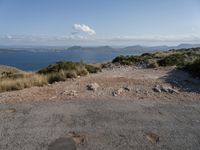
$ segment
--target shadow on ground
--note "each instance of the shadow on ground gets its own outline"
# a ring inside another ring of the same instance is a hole
[[[175,70],[169,71],[167,75],[161,78],[163,80],[164,80],[168,83],[172,85],[172,87],[174,87],[180,89],[181,91],[192,92],[200,93],[200,79],[192,77],[190,74],[182,70],[178,69],[173,69]]]

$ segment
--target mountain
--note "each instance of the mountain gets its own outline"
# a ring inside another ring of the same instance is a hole
[[[167,46],[158,46],[150,47],[138,45],[134,46],[131,46],[123,48],[122,49],[123,51],[130,52],[135,51],[142,52],[146,52],[161,51],[171,49]]]
[[[193,48],[200,47],[200,44],[181,44],[177,46],[176,45],[175,49],[186,48]]]
[[[164,51],[172,49],[176,49],[191,48],[195,48],[200,47],[200,44],[181,44],[177,46],[165,46],[167,45],[159,46],[150,46],[152,47],[138,45],[126,47],[121,49],[122,50],[128,52],[136,51],[141,52],[147,52],[160,51]]]

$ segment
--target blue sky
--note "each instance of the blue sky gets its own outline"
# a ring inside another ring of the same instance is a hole
[[[165,44],[172,45],[183,43],[200,43],[200,0],[120,0],[0,0],[0,44],[3,45],[133,45],[137,44],[146,45],[161,45]]]

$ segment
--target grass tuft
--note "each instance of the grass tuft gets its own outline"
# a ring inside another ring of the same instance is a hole
[[[20,90],[26,88],[28,88],[34,86],[42,86],[47,84],[48,82],[46,77],[45,76],[33,73],[25,73],[23,77],[15,78],[1,78],[0,81],[0,92],[11,91],[16,90]]]

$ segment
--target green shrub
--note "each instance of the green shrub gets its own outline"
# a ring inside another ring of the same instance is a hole
[[[57,78],[55,76],[59,74],[60,72],[64,72],[66,78],[74,78],[78,76],[84,76],[88,74],[89,73],[96,73],[102,69],[100,67],[92,66],[94,65],[85,64],[77,62],[60,61],[60,62],[55,63],[57,64],[52,64],[45,68],[39,71],[38,72],[38,73],[47,75],[49,74],[53,74],[58,73],[56,75],[52,75],[55,77],[53,78]]]
[[[189,64],[184,67],[184,69],[190,72],[191,74],[200,78],[200,59],[199,59],[195,61],[194,62]]]
[[[75,71],[65,71],[65,74],[66,78],[77,78],[77,75]]]
[[[158,64],[161,66],[183,66],[187,65],[187,64],[195,61],[195,60],[200,58],[200,55],[192,51],[188,51],[190,52],[185,52],[179,53],[181,52],[170,54],[170,55],[165,57],[158,61]]]
[[[173,54],[171,55],[170,55],[158,61],[158,64],[161,66],[180,66],[184,65],[185,61],[184,62],[184,58],[185,60],[184,55],[180,54]]]
[[[66,78],[65,74],[64,74],[60,72],[58,73],[52,73],[47,75],[48,81],[48,83],[52,84],[53,83],[63,81],[67,80],[66,79]]]
[[[147,60],[154,58],[154,54],[147,53],[145,54],[144,54],[140,56],[122,56],[122,55],[117,57],[114,59],[113,59],[112,63],[120,63],[122,65],[128,65],[139,64],[145,62]]]
[[[85,67],[84,66],[82,63],[74,62],[69,62],[62,61],[58,62],[56,64],[52,64],[45,68],[39,71],[38,72],[38,73],[45,74],[56,73],[57,71],[57,73],[61,71],[62,70],[67,70],[65,71],[73,70],[75,71],[81,67]]]
[[[93,66],[95,65],[90,65],[86,64],[85,67],[89,73],[97,73],[101,71],[101,67]]]
[[[89,73],[85,67],[86,66],[80,66],[75,69],[77,70],[75,70],[77,75],[80,76],[84,76],[88,74]]]

